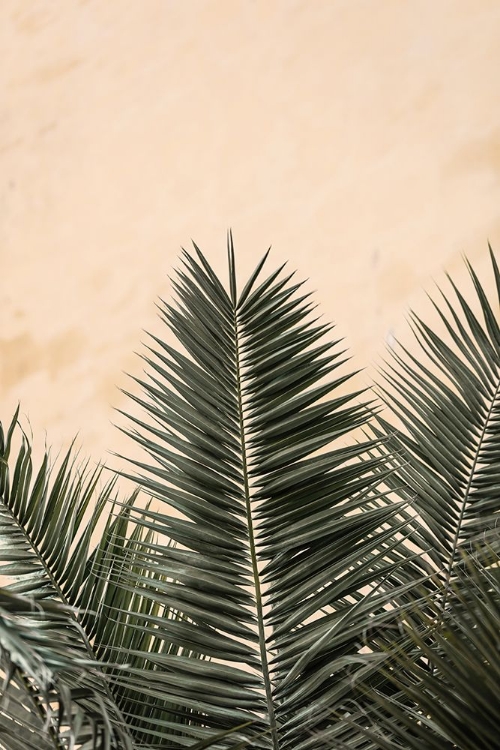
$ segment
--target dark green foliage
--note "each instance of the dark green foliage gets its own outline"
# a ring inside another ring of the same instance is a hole
[[[99,471],[77,470],[69,453],[51,481],[48,455],[32,478],[31,450],[24,436],[16,458],[10,456],[17,415],[6,435],[0,432],[0,573],[13,579],[0,596],[0,637],[5,675],[4,710],[0,709],[0,747],[16,750],[17,716],[26,747],[69,748],[75,741],[87,748],[261,748],[295,750],[456,747],[465,750],[495,747],[493,713],[498,708],[493,687],[499,668],[494,637],[500,614],[498,523],[500,336],[496,310],[470,268],[483,323],[456,289],[457,304],[444,297],[442,338],[415,315],[412,322],[423,351],[418,355],[398,347],[380,391],[387,408],[381,415],[373,397],[350,387],[345,352],[315,316],[310,294],[281,268],[267,276],[263,272],[267,254],[238,294],[232,240],[229,236],[229,293],[199,250],[185,254],[175,282],[176,303],[160,302],[160,315],[180,345],[176,348],[153,336],[144,353],[145,375],[129,395],[142,412],[129,415],[127,433],[142,447],[143,457],[131,461],[130,477],[150,500],[144,504],[137,493],[124,503],[113,497],[113,482],[102,488]],[[104,512],[107,522],[95,547],[95,529]],[[499,272],[491,255],[498,290]]]

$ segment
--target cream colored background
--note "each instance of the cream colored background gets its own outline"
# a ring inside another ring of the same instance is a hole
[[[384,341],[402,328],[407,307],[422,304],[421,287],[446,269],[462,278],[461,252],[486,269],[487,239],[500,250],[500,3],[496,0],[145,0],[3,0],[0,5],[1,83],[0,155],[1,208],[0,267],[0,418],[8,421],[19,398],[37,437],[59,447],[79,431],[81,445],[97,459],[108,449],[122,449],[125,442],[112,425],[113,407],[126,404],[115,386],[127,384],[122,371],[138,373],[141,367],[133,352],[139,348],[143,328],[156,328],[154,297],[168,294],[168,279],[182,246],[195,238],[219,272],[225,270],[225,228],[233,227],[242,282],[271,242],[271,268],[285,260],[309,278],[326,318],[337,321],[351,348],[356,366],[368,365],[383,353]]]

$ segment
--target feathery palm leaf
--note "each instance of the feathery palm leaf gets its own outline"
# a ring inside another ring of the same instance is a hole
[[[282,268],[262,278],[266,255],[238,295],[233,248],[229,238],[229,293],[225,290],[201,252],[186,254],[176,281],[177,305],[161,303],[161,316],[179,341],[180,349],[152,336],[142,396],[132,395],[147,417],[132,416],[128,433],[143,447],[146,458],[133,461],[140,485],[152,499],[145,508],[133,497],[109,507],[114,483],[99,491],[100,472],[76,471],[70,450],[53,480],[47,454],[34,478],[29,441],[24,436],[14,459],[12,444],[17,414],[6,434],[0,429],[0,574],[11,581],[0,593],[0,665],[6,677],[0,709],[0,748],[68,748],[78,741],[84,749],[143,750],[186,748],[301,750],[451,747],[474,750],[474,730],[485,748],[492,739],[498,666],[492,643],[500,612],[497,567],[489,565],[491,551],[498,555],[498,391],[500,387],[500,326],[474,271],[469,267],[484,319],[482,325],[455,286],[460,314],[446,297],[441,313],[449,344],[415,315],[413,325],[430,364],[401,348],[387,374],[386,402],[400,420],[400,429],[381,416],[371,425],[372,406],[356,402],[361,392],[347,393],[344,352],[323,338],[331,329],[314,318],[311,300]],[[90,547],[98,523],[110,511],[96,549]],[[474,711],[483,718],[477,727],[466,718]],[[373,431],[361,442],[354,440],[360,429]],[[499,294],[500,274],[492,257]]]
[[[11,453],[17,418],[17,412],[7,432],[0,427],[0,575],[9,581],[4,587],[3,602],[24,602],[32,625],[37,620],[33,643],[38,639],[38,657],[45,648],[45,658],[40,663],[49,668],[58,653],[62,663],[81,667],[76,674],[58,673],[59,696],[65,695],[68,708],[76,691],[81,709],[73,726],[77,728],[66,736],[59,731],[59,715],[51,716],[50,705],[35,696],[38,714],[43,718],[41,727],[28,721],[28,734],[23,741],[35,733],[47,738],[50,747],[67,748],[76,740],[85,748],[109,748],[111,742],[121,742],[124,749],[132,747],[122,719],[103,675],[98,671],[82,670],[82,664],[97,666],[91,645],[73,609],[77,604],[79,590],[88,572],[89,547],[92,534],[107,503],[112,489],[112,482],[97,494],[99,472],[74,472],[71,450],[64,458],[56,475],[52,481],[48,453],[44,457],[34,480],[30,445],[24,433],[16,458],[12,460]],[[16,698],[12,701],[12,690],[4,695],[4,704],[26,708],[21,688],[36,677],[13,659],[12,652],[5,646],[4,653],[16,667]],[[0,747],[4,736],[15,735],[18,721],[6,708],[1,715]],[[18,613],[18,638],[24,632],[26,645],[29,633],[22,631]],[[43,679],[38,686],[43,698]],[[59,600],[62,606],[51,603],[51,599]],[[8,597],[16,594],[23,595],[21,599]],[[12,737],[6,747],[14,747]]]
[[[450,279],[457,304],[442,293],[443,305],[434,304],[446,332],[441,338],[416,314],[411,315],[414,333],[421,348],[420,355],[401,346],[392,351],[392,361],[384,372],[386,384],[380,389],[389,413],[387,419],[380,416],[372,426],[373,434],[381,440],[382,452],[390,452],[389,464],[396,470],[384,480],[400,501],[406,499],[411,503],[412,513],[401,512],[408,520],[413,547],[428,562],[430,574],[423,589],[426,593],[413,621],[410,642],[406,633],[400,642],[399,670],[408,669],[411,661],[413,675],[429,675],[430,683],[422,679],[413,692],[392,679],[401,689],[391,700],[380,701],[395,730],[390,740],[389,722],[385,720],[386,744],[395,741],[397,746],[407,728],[406,718],[419,716],[428,704],[429,696],[426,691],[439,674],[444,633],[452,600],[469,595],[470,579],[464,566],[464,554],[473,552],[479,560],[499,551],[498,521],[500,508],[498,485],[500,466],[500,433],[498,429],[500,374],[500,327],[497,320],[498,298],[492,306],[473,268],[467,263],[484,323],[480,321],[462,294]],[[411,607],[418,602],[419,587],[406,591],[397,597],[398,606]],[[411,744],[409,733],[407,747],[446,747],[438,740]],[[490,249],[497,294],[500,295],[500,276],[494,256]],[[379,648],[392,650],[391,635],[379,641]],[[391,412],[399,419],[400,428],[391,423]],[[450,711],[453,702],[450,692],[448,707]],[[424,627],[433,620],[433,629]],[[474,746],[464,741],[464,748]],[[425,631],[425,645],[421,639]]]
[[[155,691],[186,710],[184,733],[172,738],[165,723],[167,747],[179,747],[205,735],[250,721],[255,723],[240,736],[252,738],[253,746],[300,750],[328,747],[338,731],[324,711],[342,702],[352,687],[351,672],[370,667],[369,657],[361,653],[363,632],[385,616],[395,582],[405,585],[421,573],[417,560],[408,570],[401,564],[409,558],[400,534],[405,522],[377,487],[385,461],[366,454],[378,441],[345,444],[351,434],[370,419],[367,407],[354,401],[359,392],[346,395],[342,388],[351,375],[337,373],[346,360],[336,343],[322,343],[329,328],[311,317],[310,295],[297,293],[301,286],[282,274],[282,267],[260,282],[264,258],[239,296],[236,289],[233,247],[229,241],[230,291],[229,295],[196,245],[196,258],[187,254],[176,282],[178,306],[162,303],[161,315],[184,349],[183,353],[155,336],[146,356],[148,379],[140,382],[146,397],[131,396],[152,418],[149,423],[133,416],[129,434],[145,449],[150,461],[132,461],[140,475],[133,478],[161,504],[137,515],[135,523],[177,543],[178,548],[143,540],[137,545],[136,558],[144,570],[134,578],[142,596],[152,595],[159,606],[175,608],[179,617],[148,616],[148,626],[168,644],[204,655],[204,659],[195,663],[184,652],[169,660],[159,658],[154,687],[147,675],[140,690]],[[153,726],[143,738],[152,744]],[[146,572],[157,575],[159,580],[148,580]],[[162,724],[155,715],[155,731]]]
[[[429,558],[435,573],[434,582],[443,587],[442,608],[446,607],[447,597],[461,564],[463,552],[485,543],[487,556],[489,545],[498,545],[500,454],[500,327],[497,313],[500,294],[500,275],[496,261],[490,247],[491,258],[498,296],[493,307],[474,271],[467,263],[484,321],[480,321],[455,284],[450,280],[457,304],[442,293],[443,305],[434,304],[447,332],[442,338],[416,315],[412,314],[413,329],[421,349],[420,357],[401,347],[393,352],[393,360],[386,372],[386,381],[392,388],[383,387],[381,391],[388,407],[400,420],[402,427],[398,429],[381,417],[374,433],[381,438],[385,436],[384,446],[402,459],[391,477],[392,486],[400,499],[409,499],[416,513],[414,523],[416,544]]]

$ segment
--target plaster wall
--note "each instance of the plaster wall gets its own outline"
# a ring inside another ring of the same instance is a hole
[[[487,268],[487,240],[500,250],[500,4],[495,0],[165,0],[3,0],[0,6],[0,416],[8,422],[19,399],[38,440],[62,447],[79,431],[79,443],[96,459],[123,448],[124,440],[112,425],[113,409],[127,404],[116,387],[128,384],[123,372],[140,373],[137,351],[145,328],[159,331],[153,300],[169,294],[168,274],[192,236],[221,273],[225,273],[225,229],[233,227],[242,282],[272,242],[271,266],[286,261],[308,278],[326,319],[335,320],[351,349],[356,367],[370,366],[383,354],[384,342],[403,329],[406,309],[425,304],[421,289],[447,270],[464,279],[461,256],[465,252],[481,272]]]

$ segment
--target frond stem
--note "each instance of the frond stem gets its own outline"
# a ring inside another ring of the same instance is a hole
[[[236,308],[234,307],[234,326],[236,346],[236,369],[239,424],[242,455],[242,465],[244,484],[245,501],[248,525],[249,543],[255,591],[259,644],[263,675],[267,706],[272,738],[273,750],[279,750],[279,743],[277,731],[266,642],[261,585],[256,551],[254,527],[252,512],[245,433],[245,428],[242,389],[242,368],[240,358],[240,352],[239,331]]]
[[[31,549],[32,549],[51,584],[60,601],[66,605],[71,609],[71,605],[67,600],[62,590],[56,580],[50,568],[46,563],[42,554],[22,525],[14,512],[8,505],[4,504],[4,507],[9,513]],[[126,723],[119,707],[110,689],[108,682],[103,675],[102,681],[102,685],[109,699],[117,712],[117,717],[125,729],[132,746],[133,741],[128,724]],[[83,644],[87,653],[91,660],[97,663],[98,661],[91,644],[84,629],[75,613],[71,612],[69,615],[78,628]]]
[[[450,588],[450,582],[453,570],[460,535],[462,528],[463,521],[476,469],[483,444],[494,406],[499,394],[500,388],[500,380],[491,401],[478,442],[471,466],[467,483],[464,493],[464,495],[460,510],[457,526],[454,536],[450,559],[446,573],[445,590],[441,611],[442,617],[444,614]]]

